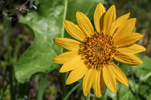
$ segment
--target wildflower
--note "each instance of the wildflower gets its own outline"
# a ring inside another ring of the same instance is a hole
[[[127,78],[123,71],[115,64],[114,65],[113,59],[114,59],[122,63],[130,65],[139,65],[143,63],[143,61],[136,56],[134,54],[145,51],[144,47],[134,43],[141,38],[144,36],[138,33],[134,33],[132,32],[135,26],[136,20],[136,18],[133,18],[129,19],[130,13],[124,15],[116,19],[116,10],[114,5],[113,5],[106,11],[104,7],[100,2],[96,8],[94,15],[94,22],[96,29],[96,31],[94,31],[93,27],[88,17],[81,12],[77,12],[76,15],[78,26],[73,23],[69,21],[65,20],[64,23],[65,28],[70,35],[80,41],[72,40],[74,39],[62,38],[56,38],[55,37],[54,42],[69,51],[62,54],[54,58],[54,62],[58,63],[59,64],[63,64],[63,65],[60,70],[61,73],[71,71],[71,72],[67,79],[66,84],[71,84],[77,81],[83,77],[84,77],[83,82],[83,92],[85,96],[87,96],[93,84],[93,88],[95,93],[98,98],[102,95],[104,88],[104,87],[106,83],[107,87],[115,93],[117,92],[117,87],[116,82],[118,82],[128,87],[129,83]]]

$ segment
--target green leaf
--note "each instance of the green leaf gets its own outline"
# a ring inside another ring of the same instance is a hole
[[[60,54],[60,53],[64,51],[58,45],[54,44],[53,39],[53,38],[60,37],[68,37],[68,36],[65,32],[65,30],[63,24],[63,20],[67,19],[71,21],[76,22],[76,11],[80,11],[84,13],[92,20],[93,16],[93,11],[94,13],[95,8],[99,2],[104,2],[104,0],[36,0],[35,3],[37,6],[38,10],[34,12],[30,12],[30,13],[23,17],[23,15],[20,20],[20,21],[31,33],[35,35],[34,43],[24,52],[17,63],[15,67],[15,75],[17,80],[22,83],[29,78],[35,73],[40,72],[45,72],[50,71],[54,69],[58,69],[60,65],[58,65],[53,62],[53,58]]]
[[[151,63],[151,59],[145,56],[138,54],[137,55],[138,57],[144,61],[145,62],[141,65],[135,66],[131,66],[123,64],[120,63],[119,66],[125,73],[127,75],[129,82],[130,86],[128,87],[127,87],[123,85],[118,83],[117,85],[118,89],[117,91],[117,95],[112,92],[109,90],[107,91],[107,95],[113,99],[114,100],[149,100],[151,97],[151,89],[150,91],[151,84],[150,79],[151,81],[151,66],[150,68]]]

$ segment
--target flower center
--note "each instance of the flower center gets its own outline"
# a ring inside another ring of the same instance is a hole
[[[90,68],[94,68],[99,70],[103,65],[104,64],[108,64],[113,58],[114,54],[116,51],[116,47],[114,45],[114,40],[113,42],[112,37],[113,36],[105,35],[102,33],[96,33],[90,37],[86,37],[83,42],[83,44],[80,44],[79,54],[80,54],[82,59],[83,59],[85,64]]]

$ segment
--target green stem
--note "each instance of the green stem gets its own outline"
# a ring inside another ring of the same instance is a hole
[[[16,89],[13,89],[13,71],[12,66],[9,66],[9,73],[10,85],[10,90],[11,96],[11,100],[15,100],[15,91],[14,90]]]
[[[14,85],[16,85],[12,83],[14,83],[14,75],[13,70],[14,72],[13,68],[12,53],[12,51],[10,47],[10,42],[11,30],[10,21],[9,21],[5,18],[3,18],[3,22],[4,28],[3,32],[4,36],[4,40],[5,40],[7,44],[6,43],[6,48],[8,51],[8,56],[7,54],[8,58],[8,66],[7,66],[9,70],[9,74],[8,77],[10,78],[5,77],[4,79],[8,82],[9,82],[10,88],[10,94],[11,100],[15,100],[15,97],[16,93],[15,95],[16,90],[14,89]],[[5,3],[2,8],[2,10],[4,6],[5,7],[7,3],[7,0],[5,2]]]
[[[11,50],[8,46],[8,54],[9,66],[8,65],[9,69],[9,78],[10,82],[9,80],[10,86],[10,90],[11,96],[11,100],[15,100],[15,89],[13,87],[13,82],[14,84],[13,80],[14,82],[13,77],[14,79],[13,67],[11,54]],[[8,44],[9,46],[9,41]],[[9,38],[9,37],[8,36],[8,38]]]
[[[45,88],[48,75],[48,73],[45,73],[45,74],[41,76],[41,83],[38,93],[37,100],[43,100],[43,96]]]
[[[87,95],[86,100],[90,100],[90,92],[89,90],[88,97]]]
[[[102,97],[105,97],[106,95],[107,87],[105,85],[104,91]]]
[[[8,39],[8,56],[9,66],[8,64],[9,70],[9,78],[10,82],[9,80],[10,86],[11,100],[15,100],[15,89],[13,89],[13,82],[14,84],[13,80],[14,82],[13,77],[14,79],[13,66],[12,61],[11,50],[9,46],[10,45],[9,41],[10,43],[9,38],[11,37],[6,38]]]
[[[11,58],[11,53],[10,55],[11,51],[10,50],[9,55],[9,67],[8,65],[9,69],[9,78],[10,82],[9,80],[10,86],[10,90],[11,96],[11,100],[15,100],[15,89],[13,89],[13,78],[14,74],[13,73],[13,68]]]
[[[81,85],[81,83],[80,81],[77,85],[70,90],[63,100],[67,100],[70,95]]]
[[[63,96],[64,97],[65,97],[67,93],[66,88],[65,81],[66,79],[65,75],[66,77],[65,73],[62,73],[61,76],[62,84]]]
[[[66,74],[64,72],[62,75],[61,73],[62,86],[63,93],[63,97],[67,94],[65,82],[66,78]],[[68,3],[68,0],[65,0],[64,5],[65,10],[64,8],[63,22],[66,18],[67,10]],[[61,37],[64,38],[64,35],[65,31],[63,26],[62,28],[62,32]],[[64,51],[63,47],[62,49],[61,47],[61,53],[65,52]],[[64,27],[64,23],[62,23],[63,25]]]

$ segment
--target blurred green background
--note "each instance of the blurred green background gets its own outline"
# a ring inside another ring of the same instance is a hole
[[[53,37],[70,37],[65,30],[63,26],[63,20],[66,19],[76,23],[76,11],[80,11],[87,15],[93,24],[93,15],[95,8],[99,2],[102,2],[107,10],[113,3],[116,7],[117,13],[117,17],[130,12],[130,17],[137,17],[136,32],[143,34],[144,36],[140,41],[139,39],[138,44],[143,45],[147,50],[147,51],[137,55],[144,61],[144,64],[137,66],[130,66],[119,63],[117,63],[123,70],[129,79],[130,87],[126,87],[118,83],[118,91],[116,95],[107,88],[104,91],[102,98],[96,98],[93,93],[93,89],[90,91],[92,92],[91,97],[92,100],[150,100],[151,96],[151,58],[150,60],[151,54],[151,1],[149,0],[41,0],[29,1],[26,5],[22,6],[22,9],[33,9],[32,5],[34,4],[37,8],[37,10],[28,13],[23,11],[12,11],[8,13],[7,12],[8,16],[13,17],[11,21],[6,18],[2,12],[12,9],[16,8],[26,2],[28,0],[0,0],[0,61],[0,100],[86,100],[82,92],[82,86],[81,84],[82,80],[71,85],[65,86],[65,81],[69,73],[63,74],[59,74],[59,69],[62,65],[55,64],[52,59],[65,50],[62,49],[53,43]]]

